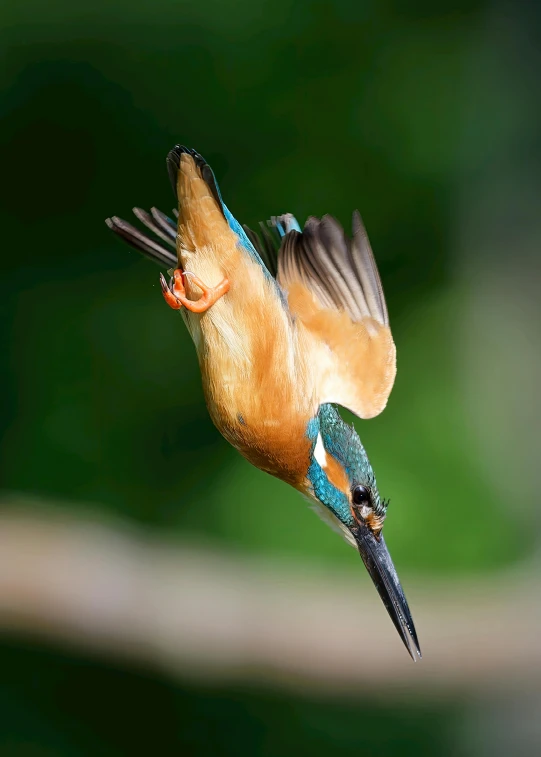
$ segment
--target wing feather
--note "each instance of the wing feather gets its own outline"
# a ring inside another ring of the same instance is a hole
[[[363,418],[373,417],[383,410],[393,385],[396,369],[394,344],[389,326],[388,314],[378,269],[360,215],[356,212],[353,217],[353,238],[349,239],[338,222],[330,216],[308,219],[302,232],[291,230],[284,235],[278,258],[278,281],[287,294],[290,310],[304,325],[314,338],[314,363],[321,370],[318,385],[320,402],[337,402]],[[284,217],[278,217],[274,222],[281,223]]]
[[[352,240],[346,237],[340,224],[328,214],[320,220],[312,217],[308,219],[302,233],[291,231],[284,238],[279,256],[278,277],[282,284],[296,279],[308,285],[326,307],[334,306],[337,310],[345,310],[354,322],[359,322],[364,318],[370,316],[384,325],[388,325],[388,315],[378,270],[360,215],[356,212],[353,217],[354,236]]]
[[[150,236],[126,221],[116,216],[106,219],[107,226],[117,235],[133,247],[158,264],[167,268],[174,268],[178,266],[175,241],[176,237],[176,224],[164,214],[154,208],[151,210],[151,214],[139,208],[134,208],[133,211],[137,218],[151,231],[169,246],[164,246]],[[166,223],[171,229],[171,233],[163,228]]]
[[[271,236],[265,225],[261,222],[261,237],[246,225],[242,226],[248,238],[256,250],[268,270],[275,278],[277,274],[277,263],[278,249],[279,245],[275,245]]]
[[[362,287],[364,297],[366,301],[371,315],[385,325],[389,325],[388,313],[380,276],[367,234],[359,212],[355,211],[353,215],[353,239],[350,248],[352,262],[358,279]]]
[[[134,215],[151,231],[158,237],[170,245],[174,246],[176,234],[172,236],[168,229],[164,229],[160,223],[156,221],[154,215],[138,207],[134,207],[133,210]]]

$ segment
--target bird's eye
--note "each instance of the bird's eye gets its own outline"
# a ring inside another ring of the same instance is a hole
[[[370,493],[367,487],[361,485],[357,485],[353,490],[352,495],[353,503],[356,505],[370,505]]]

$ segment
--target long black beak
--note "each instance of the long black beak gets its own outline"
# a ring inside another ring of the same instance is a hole
[[[361,557],[395,626],[412,659],[416,660],[415,651],[421,659],[421,653],[417,636],[407,601],[386,545],[382,534],[377,539],[370,529],[363,524],[351,529],[357,543]]]

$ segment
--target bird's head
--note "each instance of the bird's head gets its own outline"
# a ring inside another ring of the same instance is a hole
[[[331,404],[321,405],[318,415],[308,423],[307,434],[311,442],[310,464],[307,475],[304,493],[317,505],[316,510],[335,529],[341,531],[347,541],[356,547],[396,628],[411,656],[415,661],[415,652],[421,656],[415,628],[407,602],[382,534],[388,503],[381,499],[373,471],[361,442],[353,427],[346,424]]]

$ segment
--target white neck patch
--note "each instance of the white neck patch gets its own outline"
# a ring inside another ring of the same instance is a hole
[[[326,451],[323,444],[322,438],[320,433],[318,433],[317,439],[314,451],[314,458],[323,469],[325,469],[327,465],[327,456]]]

